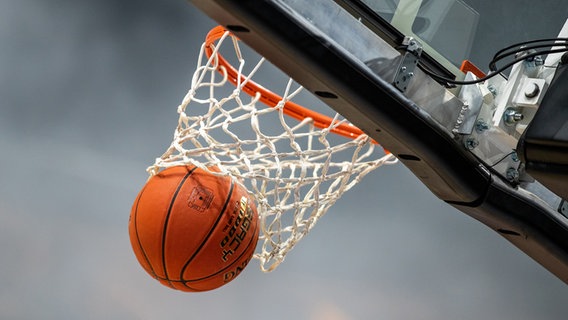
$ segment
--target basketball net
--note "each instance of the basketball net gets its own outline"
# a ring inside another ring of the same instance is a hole
[[[218,175],[229,175],[238,183],[244,186],[256,201],[261,225],[260,242],[254,257],[259,260],[261,271],[272,271],[283,261],[287,253],[313,228],[316,223],[341,196],[359,182],[363,176],[383,165],[396,163],[396,158],[376,145],[374,141],[337,114],[332,119],[296,104],[291,100],[300,94],[302,88],[291,79],[283,82],[282,95],[277,95],[253,82],[252,77],[259,74],[265,58],[260,58],[250,71],[245,72],[245,62],[237,38],[219,26],[212,30],[201,48],[196,69],[193,75],[190,88],[178,108],[179,118],[173,141],[167,151],[147,170],[152,176],[167,167],[192,164]],[[236,69],[229,64],[228,59],[235,60]]]

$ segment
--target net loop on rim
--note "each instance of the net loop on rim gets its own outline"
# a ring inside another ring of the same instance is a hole
[[[272,271],[283,261],[286,255],[313,227],[316,223],[343,194],[357,184],[366,174],[383,165],[396,163],[396,157],[378,147],[373,140],[338,114],[329,117],[304,107],[292,100],[301,98],[302,87],[289,78],[282,76],[284,80],[281,96],[255,83],[252,77],[260,77],[265,58],[259,58],[249,71],[245,71],[245,59],[237,38],[221,27],[216,27],[208,35],[201,48],[196,68],[191,81],[191,86],[177,109],[179,118],[172,143],[147,171],[152,175],[167,167],[192,164],[218,175],[229,175],[238,183],[245,187],[256,202],[261,224],[260,244],[254,257],[260,261],[261,271]],[[226,51],[230,54],[237,68],[230,64]],[[271,78],[270,83],[279,82]]]
[[[245,81],[244,75],[237,70],[220,55],[218,57],[218,65],[227,72],[228,80],[236,86],[240,83],[244,83],[242,90],[249,95],[254,96],[258,93],[260,94],[260,101],[271,107],[275,107],[279,102],[283,101],[281,96],[259,85],[253,81]],[[306,118],[312,118],[315,127],[322,129],[329,127],[334,119],[311,110],[291,101],[287,100],[284,105],[284,113],[293,118],[300,121]],[[215,42],[222,38],[226,34],[227,30],[221,26],[217,26],[210,31],[207,36],[205,42],[205,48],[207,56],[212,56],[215,49]],[[354,138],[364,134],[362,130],[348,123],[341,123],[331,129],[332,132],[350,138]]]

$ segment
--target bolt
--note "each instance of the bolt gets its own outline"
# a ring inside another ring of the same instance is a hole
[[[518,182],[520,176],[518,170],[514,168],[509,168],[506,173],[506,177],[508,181],[513,182]]]
[[[406,72],[407,68],[408,67],[403,66],[402,68],[401,66],[401,71],[404,72]]]
[[[530,83],[525,87],[524,96],[528,98],[533,98],[537,97],[540,92],[540,88],[537,83]]]
[[[414,73],[412,72],[411,71],[408,75],[410,78],[414,77]]]
[[[480,133],[481,133],[489,129],[489,125],[483,120],[481,119],[476,122],[476,126],[475,127],[477,132]]]
[[[472,150],[476,148],[479,144],[479,142],[474,138],[469,137],[465,142],[465,146],[468,150]]]
[[[520,160],[517,153],[516,152],[512,152],[511,155],[511,159],[515,162],[519,162]]]
[[[523,114],[512,108],[507,108],[509,109],[506,109],[503,115],[503,120],[506,126],[512,126],[514,125],[518,122],[524,119],[524,118]]]

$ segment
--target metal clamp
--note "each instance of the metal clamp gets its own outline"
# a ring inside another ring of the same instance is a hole
[[[402,56],[394,78],[393,85],[402,92],[405,92],[408,86],[410,81],[414,76],[414,71],[419,61],[422,51],[422,45],[418,41],[411,37],[405,37],[402,44],[405,48],[405,52]]]

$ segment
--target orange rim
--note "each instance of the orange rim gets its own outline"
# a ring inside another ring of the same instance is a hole
[[[322,129],[328,128],[334,122],[333,118],[324,115],[297,104],[291,101],[287,101],[283,108],[283,112],[287,115],[300,121],[309,118],[313,119],[315,127]],[[282,98],[281,96],[261,86],[249,79],[243,87],[243,91],[249,95],[255,97],[256,93],[260,93],[260,101],[271,107],[275,107]],[[217,54],[218,60],[218,69],[221,73],[221,68],[225,68],[228,78],[228,80],[236,86],[239,82],[242,83],[247,79],[241,74],[238,82],[239,72],[231,65],[219,54]],[[218,26],[210,30],[206,38],[206,42],[205,51],[208,58],[213,54],[215,42],[223,36],[227,31],[223,26]],[[348,138],[354,139],[365,133],[355,126],[347,123],[341,123],[329,131]]]

